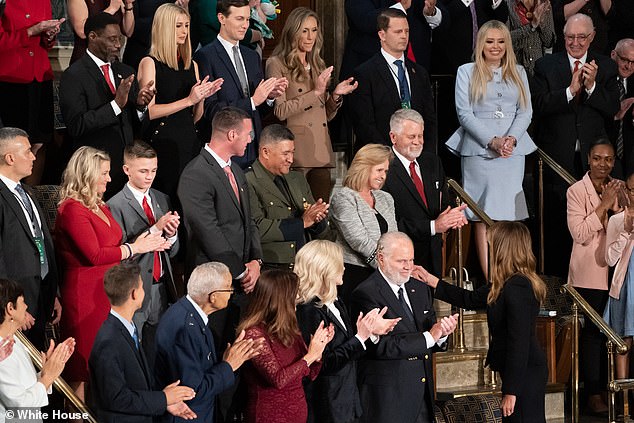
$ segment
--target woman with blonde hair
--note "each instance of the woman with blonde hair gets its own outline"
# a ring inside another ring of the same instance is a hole
[[[541,304],[546,297],[546,285],[536,272],[536,262],[532,249],[531,237],[527,227],[519,222],[496,222],[489,229],[487,234],[488,244],[491,250],[491,283],[474,291],[467,291],[441,280],[419,267],[415,276],[435,289],[435,297],[462,308],[473,309],[486,307],[489,330],[491,340],[486,361],[492,370],[500,372],[503,396],[501,406],[504,423],[524,422],[545,423],[545,390],[548,373],[545,356],[535,336],[535,325]]]
[[[342,284],[342,278],[344,270],[343,252],[340,246],[327,240],[315,240],[306,244],[297,254],[294,269],[299,278],[299,288],[298,303],[296,312],[299,326],[305,342],[309,342],[313,332],[318,328],[321,322],[334,327],[334,337],[326,347],[322,356],[322,368],[317,378],[305,386],[308,409],[308,422],[333,423],[346,423],[356,421],[361,415],[362,411],[356,377],[357,368],[356,360],[362,356],[366,350],[365,343],[372,336],[384,335],[390,332],[400,319],[382,319],[388,307],[380,311],[376,309],[365,315],[359,315],[354,326],[344,303],[337,296],[337,286]]]
[[[198,154],[202,146],[196,134],[195,124],[203,116],[204,100],[219,90],[224,80],[208,81],[208,76],[200,81],[197,64],[192,59],[192,49],[190,41],[190,15],[186,9],[174,3],[167,3],[160,6],[155,13],[152,28],[152,41],[149,55],[140,61],[138,73],[138,82],[144,86],[151,81],[155,82],[156,94],[149,104],[146,119],[145,138],[157,152],[159,163],[154,187],[167,194],[175,201],[178,181],[181,173],[187,163]]]
[[[456,81],[455,94],[456,110],[461,127],[450,138],[446,144],[450,151],[461,157],[462,177],[464,189],[493,220],[519,221],[528,218],[528,211],[522,186],[524,173],[525,157],[537,148],[527,132],[532,116],[530,93],[526,73],[523,67],[517,64],[508,28],[501,22],[493,20],[484,24],[478,32],[474,54],[475,61],[459,67]],[[466,209],[467,218],[475,223],[476,246],[482,270],[487,278],[487,261],[486,228],[477,218],[473,212]]]
[[[342,247],[345,266],[343,278],[344,283],[339,290],[339,294],[345,302],[349,300],[349,295],[356,286],[372,274],[377,266],[376,253],[378,239],[385,232],[398,230],[395,216],[394,201],[390,194],[381,190],[385,182],[387,171],[394,154],[390,147],[377,144],[368,144],[361,148],[355,156],[349,168],[343,183],[344,187],[333,195],[330,205],[330,219],[336,234],[336,243]]]
[[[314,11],[304,7],[298,7],[293,10],[286,19],[279,41],[271,57],[266,62],[266,77],[287,77],[289,86],[275,101],[274,112],[277,118],[285,122],[295,136],[296,149],[293,167],[305,174],[315,199],[322,199],[327,202],[333,185],[330,169],[334,167],[334,157],[328,129],[327,122],[333,119],[342,103],[343,97],[355,90],[358,84],[349,78],[339,83],[331,93],[327,92],[333,70],[333,66],[327,67],[320,55],[323,44],[323,37],[318,16]]]
[[[305,423],[307,419],[307,406],[302,385],[304,378],[315,379],[320,370],[323,351],[334,335],[334,328],[321,322],[312,334],[309,343],[305,343],[300,332],[295,312],[295,303],[298,292],[298,277],[289,270],[266,270],[261,274],[253,292],[249,306],[236,332],[246,331],[244,339],[265,339],[259,355],[251,359],[244,368],[243,373],[248,391],[246,419],[248,423],[264,422],[269,423]]]
[[[110,159],[107,153],[91,147],[85,146],[79,148],[72,156],[63,174],[55,233],[55,243],[63,271],[63,281],[60,286],[63,311],[60,325],[65,336],[74,337],[76,341],[76,352],[67,363],[65,376],[80,398],[84,398],[85,383],[88,379],[88,358],[98,330],[107,317],[110,307],[103,285],[104,273],[112,266],[135,255],[169,248],[169,242],[162,238],[160,233],[142,235],[132,243],[121,244],[122,231],[102,198],[109,180]]]

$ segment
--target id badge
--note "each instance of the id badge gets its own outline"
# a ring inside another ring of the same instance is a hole
[[[411,103],[408,101],[401,101],[401,108],[404,109],[411,109]]]
[[[42,237],[33,237],[34,241],[38,250],[40,258],[40,264],[43,265],[45,264],[45,251],[44,242]]]

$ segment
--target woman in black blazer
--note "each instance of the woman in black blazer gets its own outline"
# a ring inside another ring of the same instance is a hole
[[[352,322],[345,305],[337,297],[337,285],[341,285],[344,267],[342,250],[340,246],[332,242],[323,240],[314,240],[305,245],[297,254],[294,269],[300,280],[298,303],[296,310],[299,327],[306,342],[310,342],[311,336],[323,320],[325,326],[333,324],[335,331],[334,337],[324,350],[322,357],[322,367],[318,378],[304,386],[308,405],[308,423],[348,423],[356,421],[362,412],[356,378],[356,360],[366,351],[365,342],[378,342],[378,336],[389,333],[400,319],[382,319],[387,307],[380,311],[375,309],[365,315],[361,313],[356,320],[356,329]]]
[[[531,249],[531,239],[527,227],[519,222],[497,222],[488,229],[487,237],[491,252],[491,284],[474,291],[461,289],[437,278],[421,268],[417,277],[435,289],[435,297],[459,307],[470,309],[486,307],[490,339],[487,363],[491,369],[499,372],[502,380],[502,411],[504,423],[545,423],[545,390],[548,373],[545,356],[535,337],[535,322],[546,293],[545,284],[535,272],[535,258]]]

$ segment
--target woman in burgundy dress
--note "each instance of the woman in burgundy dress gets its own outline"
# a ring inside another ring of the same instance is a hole
[[[135,255],[169,248],[169,242],[162,238],[160,233],[140,236],[135,242],[121,245],[122,231],[101,198],[109,181],[110,159],[107,153],[87,146],[78,149],[71,158],[64,172],[60,194],[61,198],[56,223],[56,248],[61,260],[64,275],[61,287],[61,301],[63,309],[61,327],[64,337],[74,337],[76,341],[75,352],[66,365],[64,376],[81,399],[85,398],[84,391],[85,383],[88,379],[88,359],[97,332],[111,309],[103,287],[103,280],[106,270],[123,260]]]
[[[322,322],[315,332],[308,347],[304,342],[296,320],[295,307],[299,284],[297,275],[287,270],[269,270],[262,273],[257,283],[247,312],[239,326],[238,331],[246,330],[245,339],[264,338],[264,343],[259,355],[253,358],[246,366],[243,372],[248,391],[247,408],[247,423],[305,423],[307,419],[307,405],[302,382],[304,376],[314,380],[317,376],[321,367],[321,358],[325,347],[334,337],[334,329],[332,325],[325,327]]]

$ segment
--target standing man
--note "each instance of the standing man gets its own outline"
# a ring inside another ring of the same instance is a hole
[[[467,205],[451,208],[449,204],[449,196],[446,189],[445,174],[440,158],[433,153],[423,152],[424,140],[424,122],[420,113],[410,109],[399,109],[390,118],[390,135],[395,156],[389,168],[385,184],[382,189],[390,193],[394,199],[396,215],[399,230],[412,238],[414,249],[414,261],[436,275],[442,275],[442,234],[451,229],[461,227],[467,223],[463,211]]]
[[[617,160],[621,162],[623,170],[623,176],[626,177],[630,172],[634,171],[634,109],[632,106],[634,103],[634,78],[631,77],[634,73],[634,39],[628,38],[618,41],[614,49],[611,53],[612,60],[616,63],[618,72],[617,79],[617,85],[619,89],[619,95],[620,107],[609,127],[609,134],[614,143]]]
[[[108,202],[112,215],[122,229],[124,242],[132,242],[142,234],[159,232],[172,243],[169,251],[151,252],[135,256],[136,261],[140,267],[145,295],[142,305],[134,314],[134,323],[139,329],[139,335],[151,368],[154,363],[154,337],[160,317],[167,307],[169,294],[174,298],[178,298],[169,257],[175,256],[179,249],[178,232],[180,217],[177,212],[171,211],[170,200],[167,195],[152,188],[158,165],[156,151],[143,141],[136,141],[125,148],[123,170],[128,178],[127,184],[114,196]]]
[[[151,423],[154,417],[162,416],[166,411],[173,415],[187,419],[197,416],[182,402],[193,399],[196,394],[194,390],[186,386],[179,386],[178,381],[174,381],[161,390],[153,390],[154,381],[153,368],[148,365],[133,317],[143,304],[145,295],[140,266],[132,263],[121,263],[108,270],[104,278],[104,288],[111,305],[110,313],[98,332],[89,358],[91,397],[98,420],[103,423]]]
[[[440,322],[436,322],[431,289],[421,282],[410,277],[414,268],[414,247],[409,237],[401,232],[389,232],[382,235],[378,242],[377,253],[378,269],[352,292],[351,302],[352,315],[368,312],[375,308],[389,307],[385,318],[402,318],[389,335],[381,336],[377,343],[367,343],[368,351],[359,364],[360,395],[363,412],[359,422],[378,423],[406,422],[411,423],[434,423],[434,392],[432,352],[445,342],[447,336],[453,332],[457,322],[456,315],[443,318]]]
[[[118,61],[122,40],[121,32],[117,19],[108,13],[104,12],[87,18],[84,29],[88,42],[86,54],[76,61],[63,73],[60,83],[60,106],[64,120],[75,149],[81,146],[88,145],[105,151],[111,156],[111,180],[103,197],[107,199],[122,189],[127,180],[122,169],[124,147],[133,142],[133,126],[138,124],[140,118],[154,95],[153,80],[139,90],[132,68]]]
[[[246,177],[249,187],[252,215],[258,227],[261,240],[264,264],[269,267],[292,268],[296,252],[307,242],[326,233],[328,228],[327,219],[329,204],[322,199],[314,200],[309,185],[303,173],[291,170],[295,148],[294,135],[288,128],[278,123],[265,127],[261,134],[258,158],[247,172]]]
[[[258,151],[257,144],[262,128],[260,113],[268,113],[273,104],[273,100],[285,90],[288,84],[286,78],[270,78],[265,81],[260,58],[256,52],[239,44],[248,31],[251,11],[248,0],[218,0],[216,12],[221,26],[217,39],[194,53],[194,59],[198,64],[201,79],[208,75],[210,80],[224,78],[223,88],[205,100],[205,108],[201,131],[201,135],[206,143],[210,130],[209,125],[217,112],[227,106],[234,106],[249,114],[255,134],[255,142],[247,147],[246,154],[235,161],[244,169],[249,166],[255,159]]]
[[[355,152],[365,144],[373,143],[391,145],[389,134],[389,123],[391,115],[398,109],[409,108],[416,110],[423,116],[427,126],[428,141],[434,151],[437,141],[437,122],[429,76],[424,68],[405,57],[409,36],[409,26],[407,17],[402,11],[395,8],[389,8],[379,14],[377,20],[378,34],[381,44],[381,50],[354,71],[359,86],[350,97],[350,111],[356,137]]]
[[[596,139],[606,135],[605,122],[612,120],[619,109],[619,93],[616,78],[616,65],[607,57],[596,54],[588,50],[595,33],[591,18],[581,13],[570,17],[563,28],[566,51],[544,56],[536,62],[535,75],[531,82],[534,121],[538,123],[536,130],[536,143],[541,148],[574,177],[579,180],[588,168],[589,145]],[[545,231],[549,236],[546,245],[546,273],[561,276],[566,276],[571,248],[571,240],[566,230],[566,193],[568,184],[547,168],[544,174],[544,195],[550,200],[545,203]]]
[[[58,277],[52,238],[40,207],[33,198],[28,187],[22,185],[20,181],[31,174],[35,158],[32,152],[27,133],[21,129],[5,127],[0,129],[0,277],[14,280],[20,284],[24,290],[24,300],[28,307],[26,323],[22,329],[39,350],[46,350],[45,329],[46,322],[59,323],[62,309],[57,297]]]

